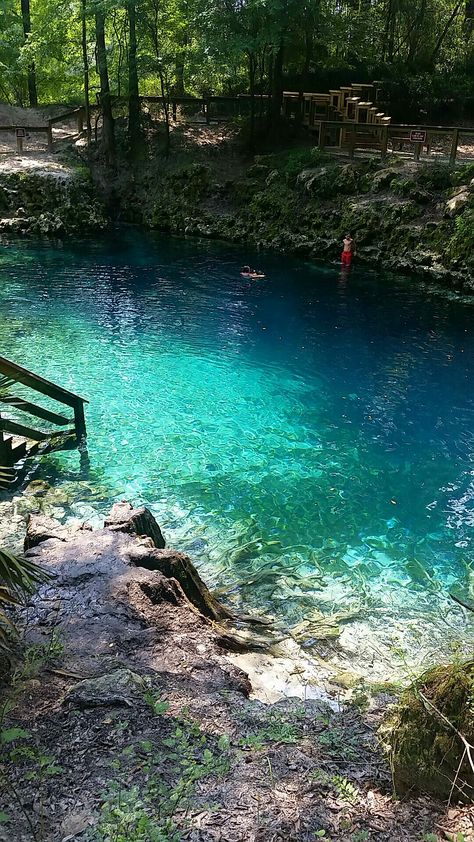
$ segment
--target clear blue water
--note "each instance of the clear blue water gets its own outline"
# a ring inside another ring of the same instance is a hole
[[[474,455],[473,330],[474,303],[427,291],[419,282],[356,268],[348,279],[341,278],[338,266],[317,266],[271,254],[257,255],[235,247],[155,236],[125,229],[99,241],[58,244],[5,244],[0,251],[0,352],[88,397],[87,421],[92,480],[107,498],[93,506],[103,511],[121,497],[151,506],[171,543],[190,553],[212,586],[222,588],[230,600],[296,622],[313,609],[353,611],[373,617],[435,615],[450,587],[469,596],[472,562]],[[44,462],[41,471],[74,492],[71,513],[92,516],[86,482],[79,482],[77,453],[55,455]],[[239,266],[248,261],[264,268],[267,278],[252,283],[240,277]]]

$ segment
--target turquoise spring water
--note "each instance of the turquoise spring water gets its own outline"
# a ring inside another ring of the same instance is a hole
[[[73,494],[65,514],[89,518],[108,509],[112,501],[123,498],[148,505],[157,516],[170,543],[190,553],[211,586],[222,589],[229,602],[272,614],[292,625],[313,610],[352,612],[380,626],[392,619],[445,621],[448,590],[470,597],[474,484],[473,302],[428,292],[419,282],[356,268],[348,279],[341,278],[338,266],[316,266],[272,254],[256,255],[234,247],[147,235],[125,230],[98,241],[57,244],[4,244],[0,252],[0,352],[89,398],[87,421],[92,484],[100,487],[105,500],[92,503],[74,451],[46,458],[40,472]],[[250,282],[240,277],[239,266],[249,261],[267,273],[265,281]]]

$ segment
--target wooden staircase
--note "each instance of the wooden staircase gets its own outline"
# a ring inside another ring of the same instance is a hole
[[[24,475],[26,459],[35,455],[56,450],[77,448],[81,451],[85,451],[86,433],[84,406],[87,400],[75,394],[6,358],[0,356],[0,467],[0,485],[6,486],[15,484]],[[55,409],[46,408],[31,401],[29,395],[17,394],[13,392],[17,385],[31,391],[41,394],[55,401]],[[42,420],[41,429],[32,426],[28,416]],[[65,413],[65,407],[73,412]],[[23,422],[26,414],[28,423]],[[56,410],[56,403],[61,405]]]

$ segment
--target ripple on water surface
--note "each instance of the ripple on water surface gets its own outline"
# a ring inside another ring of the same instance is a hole
[[[337,267],[316,267],[270,255],[253,259],[267,271],[267,280],[253,283],[241,278],[237,267],[248,257],[232,247],[122,233],[104,240],[62,246],[6,245],[0,257],[0,352],[90,398],[87,417],[93,479],[105,495],[102,510],[121,497],[148,504],[163,525],[170,543],[190,552],[211,584],[226,591],[230,600],[270,612],[293,624],[317,609],[355,616],[345,627],[340,641],[348,659],[357,659],[372,671],[377,658],[404,659],[407,646],[420,658],[460,636],[472,646],[471,628],[448,594],[451,588],[468,599],[471,586],[474,464],[472,371],[474,344],[470,328],[473,304],[427,294],[420,284],[358,269],[347,279],[341,279]],[[77,468],[77,453],[54,455],[43,464],[42,472],[70,486]],[[93,513],[79,483],[71,511],[82,516]]]

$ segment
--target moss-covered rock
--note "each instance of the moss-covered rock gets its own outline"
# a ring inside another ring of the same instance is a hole
[[[402,694],[400,701],[388,717],[381,730],[383,740],[389,750],[396,792],[400,795],[412,789],[428,792],[444,799],[451,797],[465,801],[471,801],[474,793],[474,774],[465,751],[465,746],[457,731],[470,743],[474,745],[474,660],[461,664],[442,665],[431,669]]]
[[[90,176],[84,168],[64,168],[63,170],[38,172],[29,170],[8,172],[0,174],[0,212],[3,217],[0,221],[0,230],[24,234],[61,236],[72,233],[85,233],[106,227],[107,217],[104,205],[98,198]]]

